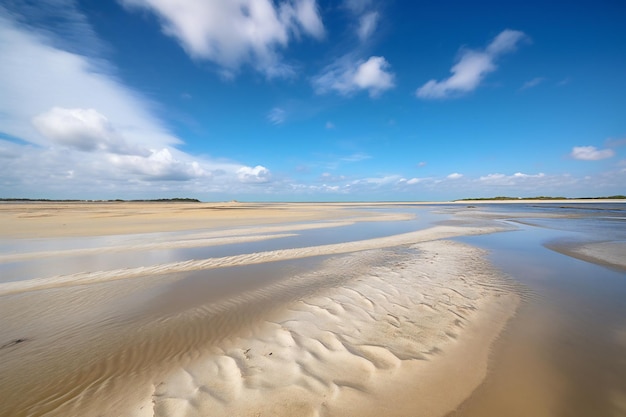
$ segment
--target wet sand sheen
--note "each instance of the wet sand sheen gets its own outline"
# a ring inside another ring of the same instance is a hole
[[[602,224],[595,232],[590,228],[581,234],[576,223],[572,222],[571,231],[524,226],[516,233],[461,239],[466,243],[491,248],[496,265],[513,276],[528,289],[524,302],[498,344],[489,377],[452,416],[477,417],[508,416],[554,416],[583,417],[592,415],[617,417],[626,415],[626,300],[626,277],[620,270],[618,265],[624,254],[616,257],[626,231],[623,227],[613,230],[613,237],[621,240],[597,242],[599,238],[611,238],[603,232]],[[581,247],[595,250],[595,259],[586,259],[572,250]]]
[[[424,231],[365,241],[254,254],[233,259],[204,260],[150,268],[111,271],[0,284],[2,316],[15,318],[2,326],[0,414],[17,415],[229,415],[264,414],[279,415],[405,415],[418,408],[428,415],[441,415],[454,409],[484,379],[489,347],[515,309],[517,297],[511,283],[487,264],[480,249],[440,239],[452,236],[492,232],[498,228],[437,227]],[[155,307],[156,300],[169,300],[175,290],[180,298],[191,273],[198,289],[198,274],[206,274],[207,285],[223,273],[261,262],[265,271],[275,275],[214,298],[184,297],[164,308]],[[308,257],[306,270],[302,270],[302,257]],[[462,369],[464,378],[455,374]]]

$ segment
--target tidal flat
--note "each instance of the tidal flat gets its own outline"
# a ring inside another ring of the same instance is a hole
[[[422,204],[406,203],[252,204],[234,203],[41,203],[0,205],[0,383],[0,415],[196,416],[269,415],[297,416],[437,415],[528,415],[588,415],[588,410],[602,410],[602,415],[624,415],[626,330],[626,275],[619,265],[625,236],[626,205],[603,203],[593,205],[505,204]],[[574,259],[574,248],[596,248],[594,257]],[[544,378],[544,386],[532,383]]]

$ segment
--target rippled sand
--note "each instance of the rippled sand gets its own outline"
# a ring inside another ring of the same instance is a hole
[[[0,312],[4,318],[0,333],[0,415],[213,416],[254,415],[314,416],[421,415],[445,415],[469,396],[485,377],[490,346],[515,310],[519,300],[511,283],[487,263],[481,250],[445,238],[498,231],[493,227],[438,226],[409,233],[357,241],[150,265],[142,267],[49,276],[0,284]],[[23,262],[48,256],[69,259],[78,252],[148,251],[157,248],[234,243],[248,240],[279,239],[303,228],[336,227],[339,232],[344,221],[355,222],[374,218],[335,208],[316,217],[326,222],[313,223],[315,209],[307,208],[308,223],[284,224],[276,221],[232,229],[223,214],[219,230],[174,234],[159,242],[131,242],[121,246],[12,253],[5,253],[0,262]]]

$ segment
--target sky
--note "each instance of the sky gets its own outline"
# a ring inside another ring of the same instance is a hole
[[[596,197],[626,193],[626,4],[623,0],[569,1],[526,1],[223,0],[0,0],[0,198],[99,199],[193,198],[210,201],[444,201],[471,197],[534,196]]]

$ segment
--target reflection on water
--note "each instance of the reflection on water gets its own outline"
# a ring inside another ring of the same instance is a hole
[[[123,252],[106,252],[71,256],[60,256],[0,264],[0,282],[5,282],[29,279],[45,276],[64,275],[87,271],[96,271],[145,266],[196,259],[212,258],[291,248],[296,248],[369,239],[414,231],[427,227],[436,219],[441,217],[422,208],[400,210],[389,210],[385,212],[399,212],[416,214],[413,220],[398,221],[360,222],[345,226],[305,230],[297,231],[295,236],[253,242],[200,247],[150,250],[135,250]],[[175,240],[185,240],[185,232],[171,232],[148,234],[75,238],[19,240],[0,242],[3,253],[13,253],[107,247],[144,242]],[[190,233],[197,234],[199,230],[195,230]]]
[[[498,267],[528,287],[535,296],[531,297],[502,343],[504,352],[500,355],[495,366],[496,370],[485,385],[458,412],[459,416],[489,416],[504,415],[517,407],[519,415],[586,416],[611,416],[626,415],[626,342],[620,335],[626,334],[626,274],[551,251],[543,246],[548,242],[558,240],[593,241],[621,240],[626,238],[626,221],[620,216],[605,216],[607,211],[623,215],[624,204],[605,210],[595,210],[591,204],[581,209],[571,209],[579,215],[584,208],[585,215],[580,218],[554,219],[525,219],[517,231],[498,234],[460,238],[459,240],[486,248],[491,251],[491,259]],[[519,401],[523,395],[528,396],[523,403]]]

